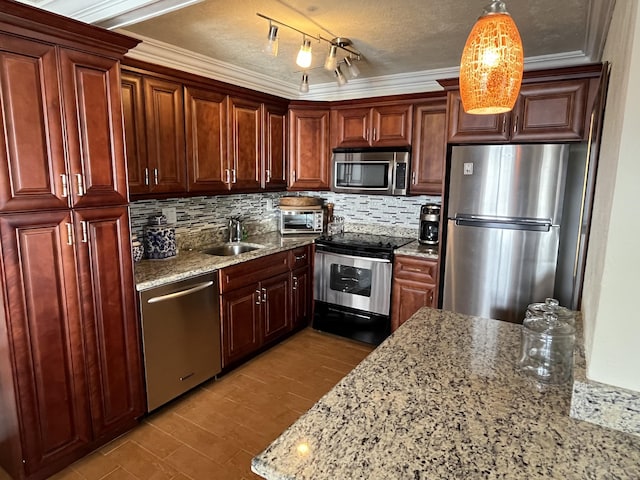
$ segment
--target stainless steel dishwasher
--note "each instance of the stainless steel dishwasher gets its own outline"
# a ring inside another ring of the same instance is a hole
[[[219,303],[219,297],[217,285],[217,274],[212,273],[195,277],[140,292],[140,301],[141,305],[145,375],[148,412],[155,409],[208,379],[212,378],[221,371],[221,353]]]

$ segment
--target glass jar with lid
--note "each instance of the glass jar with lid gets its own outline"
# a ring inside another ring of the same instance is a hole
[[[523,373],[543,383],[552,384],[561,384],[566,382],[571,378],[573,365],[573,354],[575,342],[575,327],[571,324],[559,319],[554,313],[545,312],[542,316],[532,316],[525,319],[522,326],[520,357],[518,363],[519,367]]]
[[[542,317],[546,313],[552,313],[556,315],[558,319],[575,326],[575,312],[567,308],[560,305],[557,299],[547,297],[544,302],[533,303],[528,305],[525,315],[526,319],[535,316]]]

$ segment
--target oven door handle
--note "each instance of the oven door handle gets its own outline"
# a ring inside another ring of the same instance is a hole
[[[332,256],[340,258],[348,258],[357,260],[374,262],[383,263],[391,263],[391,260],[387,259],[374,258],[366,256],[361,256],[349,255],[340,253],[336,253],[316,250],[316,253],[326,256]]]

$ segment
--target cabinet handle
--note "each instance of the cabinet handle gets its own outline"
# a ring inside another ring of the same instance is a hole
[[[293,277],[293,284],[292,288],[293,290],[297,290],[298,286],[298,279],[297,277]]]
[[[261,293],[259,289],[258,288],[255,292],[257,296],[257,299],[255,303],[256,305],[260,305],[261,303]]]
[[[267,292],[266,288],[262,288],[262,301],[263,303],[267,303]]]
[[[367,128],[365,132],[365,138],[368,143],[370,140],[370,129]]]
[[[415,171],[413,171],[411,175],[412,180],[412,184],[415,185],[417,184],[416,179],[417,176]]]
[[[503,121],[502,132],[505,133],[506,133],[506,119],[507,121],[506,115],[503,115]]]
[[[73,229],[72,224],[67,222],[66,224],[67,232],[67,244],[69,245],[73,245]]]
[[[235,168],[231,170],[232,176],[232,182],[234,185],[237,181],[236,170]]]
[[[88,241],[88,235],[87,222],[85,221],[81,221],[82,237],[82,243],[87,243]]]
[[[146,167],[145,166],[144,173],[144,185],[148,186],[149,184],[149,169]]]
[[[294,169],[292,172],[292,179],[294,183],[296,180],[296,172]]]
[[[433,305],[433,292],[430,292],[429,299],[430,304]]]
[[[373,128],[373,136],[372,141],[374,141],[374,142],[378,140],[377,137],[377,132],[376,128]]]
[[[229,169],[225,169],[225,179],[224,183],[230,184],[231,182],[230,171]]]
[[[154,168],[154,181],[155,185],[158,185],[159,183],[159,179],[158,168]]]
[[[307,255],[305,254],[299,256],[295,256],[295,260],[297,261],[305,259]]]
[[[513,133],[514,135],[517,131],[518,120],[518,116],[516,116],[515,119],[513,126]]]
[[[68,191],[67,178],[66,174],[60,174],[62,187],[62,192],[61,196],[64,198],[68,197]]]
[[[77,195],[82,197],[85,193],[83,177],[81,173],[77,173],[75,176],[76,176],[77,186]]]
[[[267,169],[266,171],[265,169],[266,179],[266,183],[270,183],[271,179],[271,173],[269,169]]]

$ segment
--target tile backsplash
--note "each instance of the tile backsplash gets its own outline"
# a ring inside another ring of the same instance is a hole
[[[330,192],[279,192],[273,193],[240,194],[136,201],[131,203],[131,217],[132,233],[142,238],[145,225],[149,223],[149,218],[162,213],[163,208],[176,208],[176,235],[179,247],[184,248],[226,240],[227,222],[229,217],[240,216],[249,234],[278,231],[278,201],[280,197],[290,195],[305,195],[323,198],[325,202],[335,203],[334,214],[345,218],[346,229],[352,228],[356,230],[371,226],[392,228],[418,232],[420,205],[431,202],[440,203],[440,196],[424,196],[400,197],[372,195],[341,194]]]

